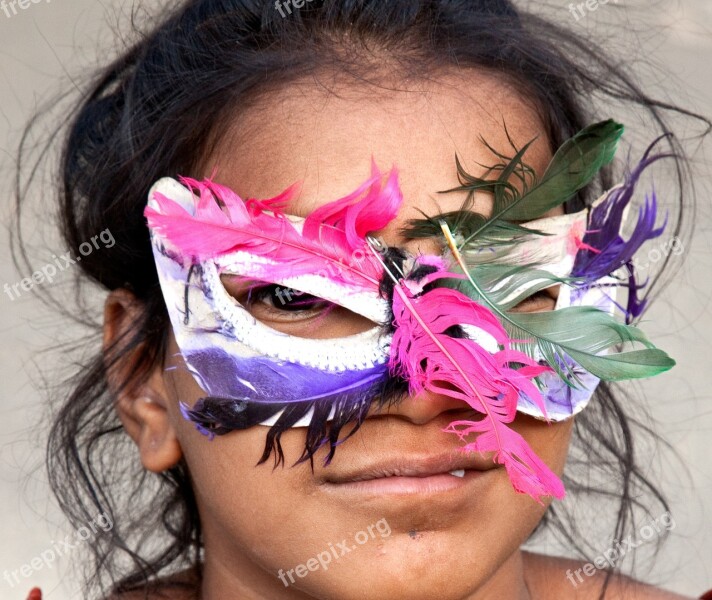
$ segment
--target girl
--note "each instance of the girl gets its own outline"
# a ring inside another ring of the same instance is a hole
[[[618,497],[613,540],[631,535],[635,494],[646,493],[649,519],[661,537],[672,524],[665,500],[633,459],[632,422],[610,382],[661,373],[674,363],[634,325],[659,279],[643,280],[633,267],[635,250],[664,231],[654,196],[623,219],[644,170],[666,156],[683,182],[686,165],[673,137],[662,137],[624,175],[610,166],[623,129],[590,100],[595,96],[627,101],[651,117],[660,134],[666,133],[665,106],[645,95],[599,48],[505,0],[318,1],[193,0],[171,9],[148,34],[104,70],[73,116],[61,159],[62,230],[70,249],[109,229],[116,244],[81,258],[81,270],[107,290],[101,351],[81,371],[52,428],[48,457],[53,487],[70,519],[83,523],[104,510],[115,526],[98,541],[87,593],[113,598],[300,599],[679,598],[616,574],[620,543],[601,562],[548,557],[521,549],[536,532],[555,527],[583,557],[602,552],[579,541],[569,509],[577,495]],[[587,470],[610,469],[606,489],[591,488]],[[664,233],[676,235],[680,220],[670,218]],[[589,461],[565,463],[574,449]],[[634,235],[620,233],[632,221]]]

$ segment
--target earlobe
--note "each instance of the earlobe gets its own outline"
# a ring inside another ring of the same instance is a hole
[[[176,465],[182,457],[182,450],[178,441],[169,415],[162,370],[159,364],[140,381],[130,381],[131,376],[140,371],[137,366],[141,350],[140,346],[125,351],[125,341],[130,338],[131,329],[141,322],[142,303],[126,289],[112,291],[106,301],[104,316],[104,348],[108,386],[116,399],[115,406],[119,417],[127,433],[137,445],[144,468],[154,472],[161,472]]]
[[[143,466],[148,470],[155,472],[162,472],[176,465],[182,457],[182,450],[176,436],[165,404],[153,394],[149,394],[131,398],[124,396],[117,403],[117,410],[127,432],[137,445]]]

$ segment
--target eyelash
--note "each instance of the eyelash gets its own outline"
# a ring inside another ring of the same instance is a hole
[[[332,303],[310,294],[275,284],[253,288],[247,293],[245,303],[246,307],[253,307],[256,303],[261,302],[264,308],[273,313],[281,314],[290,313],[302,313],[317,312],[334,305]]]
[[[542,300],[551,301],[555,303],[555,299],[545,290],[541,290],[526,298],[517,304],[515,308],[525,306],[529,304],[535,303]]]

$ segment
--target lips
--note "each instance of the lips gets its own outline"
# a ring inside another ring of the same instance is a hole
[[[350,466],[342,471],[336,470],[332,471],[333,465],[325,470],[322,476],[322,482],[329,484],[344,484],[362,482],[392,478],[427,478],[446,475],[450,477],[463,479],[470,472],[484,472],[498,467],[491,460],[478,453],[466,453],[458,452],[432,456],[393,456],[385,458],[379,461]]]

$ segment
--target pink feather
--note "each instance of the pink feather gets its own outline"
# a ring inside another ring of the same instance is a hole
[[[376,290],[382,274],[380,267],[362,259],[369,250],[364,238],[366,234],[383,228],[394,218],[402,201],[395,167],[385,183],[374,162],[371,177],[352,194],[322,207],[309,216],[300,232],[282,211],[295,189],[295,184],[273,199],[244,201],[231,189],[207,179],[202,181],[182,177],[180,181],[196,194],[195,214],[188,212],[181,205],[160,193],[153,193],[157,208],[147,206],[144,213],[150,227],[170,242],[184,255],[204,260],[240,250],[268,258],[276,264],[269,268],[274,279],[308,273],[326,273],[325,265],[330,265],[328,276],[335,280]]]
[[[541,503],[539,497],[549,495],[561,500],[565,495],[564,487],[561,481],[533,451],[521,435],[507,426],[504,420],[494,419],[484,419],[478,422],[472,421],[454,421],[444,431],[454,433],[464,440],[468,435],[477,434],[477,438],[463,447],[463,451],[493,452],[493,460],[499,464],[503,464],[516,491],[528,494]]]
[[[504,465],[516,490],[530,495],[537,500],[546,494],[562,499],[564,491],[561,481],[534,453],[523,438],[507,426],[515,417],[519,395],[525,393],[543,408],[542,396],[530,379],[549,369],[538,365],[524,354],[510,349],[507,333],[493,314],[487,309],[455,290],[441,287],[414,296],[406,282],[402,281],[395,286],[393,305],[395,331],[392,340],[389,366],[392,372],[409,380],[411,394],[415,395],[424,390],[462,400],[484,416],[480,421],[455,421],[444,431],[457,434],[463,440],[469,433],[479,433],[477,439],[463,447],[468,451],[493,452],[494,461]],[[504,349],[492,355],[473,340],[451,337],[446,332],[452,325],[467,325],[477,326],[493,336]],[[523,365],[519,370],[511,367],[511,362]]]
[[[402,196],[398,182],[398,173],[394,167],[382,189],[381,184],[383,176],[373,159],[371,178],[364,182],[358,189],[337,201],[324,205],[313,212],[306,218],[303,231],[306,236],[321,239],[322,243],[339,247],[344,251],[351,252],[364,249],[364,239],[367,234],[382,229],[395,218],[402,202]]]

